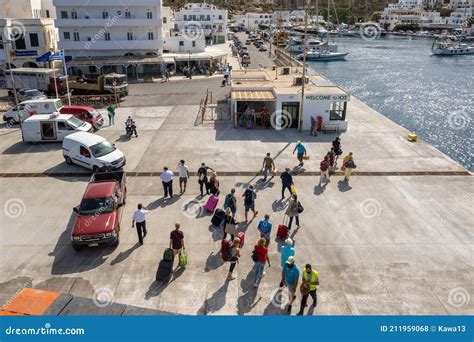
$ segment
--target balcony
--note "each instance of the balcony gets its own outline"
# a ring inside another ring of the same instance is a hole
[[[123,17],[111,17],[108,19],[103,19],[101,18],[97,19],[93,18],[89,19],[88,18],[76,19],[55,19],[55,25],[57,28],[76,27],[98,27],[102,28],[121,27],[129,27],[133,26],[138,27],[161,27],[162,23],[160,18],[153,19],[141,18],[130,18],[130,19]]]
[[[124,50],[124,53],[129,50],[157,50],[162,48],[162,41],[157,39],[155,40],[116,40],[106,41],[102,40],[94,41],[65,41],[63,40],[59,42],[59,48],[67,50],[85,50],[83,51],[92,50]]]

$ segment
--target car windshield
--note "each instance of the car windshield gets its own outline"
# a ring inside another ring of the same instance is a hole
[[[40,91],[36,90],[28,90],[27,92],[26,90],[26,95],[31,96],[39,96],[43,95]]]
[[[80,205],[79,212],[82,215],[98,215],[106,213],[110,213],[114,211],[114,201],[112,197],[105,197],[103,198],[83,199]]]
[[[99,111],[95,109],[94,110],[90,110],[89,113],[93,116],[91,117],[96,118],[100,116],[101,115]]]
[[[77,128],[85,125],[85,122],[73,116],[71,116],[67,121],[72,127]]]
[[[92,154],[97,158],[101,157],[110,153],[116,150],[115,146],[114,145],[107,141],[103,141],[103,142],[97,144],[90,147]]]

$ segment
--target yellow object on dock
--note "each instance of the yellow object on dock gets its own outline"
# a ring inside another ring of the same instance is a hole
[[[417,140],[417,135],[413,133],[409,133],[411,134],[408,134],[407,139],[412,142],[416,142]]]

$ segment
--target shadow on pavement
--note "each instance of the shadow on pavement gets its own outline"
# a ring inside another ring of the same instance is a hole
[[[227,279],[224,283],[210,298],[206,299],[200,309],[198,310],[197,315],[208,315],[209,313],[216,312],[223,308],[226,302],[226,296],[228,289],[229,285],[229,281]]]
[[[211,252],[207,258],[206,263],[204,270],[206,272],[210,272],[208,271],[214,270],[224,265],[224,262],[220,253],[220,251],[216,252]]]
[[[343,179],[338,182],[338,188],[340,192],[346,192],[351,190],[352,188],[347,180]]]
[[[121,252],[111,261],[111,265],[113,265],[121,262],[127,259],[136,249],[140,247],[140,243],[138,242],[133,245],[133,246],[126,250]]]
[[[284,287],[283,289],[279,289],[274,295],[274,296],[269,304],[268,304],[263,313],[264,316],[287,315],[288,315],[287,311],[286,310],[281,308],[281,304],[283,296],[284,296],[282,292],[285,290]]]
[[[53,151],[58,151],[62,149],[62,143],[53,143],[55,142],[32,144],[27,142],[19,141],[6,149],[1,154],[10,154],[33,153],[41,153]]]
[[[251,312],[254,307],[259,303],[262,298],[260,297],[256,302],[255,300],[258,293],[258,289],[253,287],[252,280],[255,270],[254,266],[248,274],[246,278],[241,280],[241,284],[240,285],[244,294],[238,298],[237,307],[238,311],[238,315],[243,315],[246,313]]]
[[[167,282],[163,282],[153,281],[145,294],[145,300],[148,300],[153,297],[160,295],[169,285],[170,284],[176,280],[184,273],[185,269],[183,268],[178,268],[178,269],[174,271],[172,275],[170,280]]]
[[[158,199],[148,204],[146,207],[149,210],[153,210],[158,208],[159,207],[163,208],[167,206],[171,205],[177,202],[180,198],[179,196],[175,196],[175,194],[172,198],[164,197]]]

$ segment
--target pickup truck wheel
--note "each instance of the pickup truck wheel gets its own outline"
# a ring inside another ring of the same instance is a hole
[[[80,252],[83,248],[83,246],[76,245],[72,245],[73,248],[76,252]]]
[[[68,164],[73,164],[72,160],[69,156],[65,156],[65,162]]]
[[[113,247],[117,247],[119,245],[120,237],[120,233],[117,233],[117,237],[116,241],[112,244]]]
[[[7,125],[11,127],[12,126],[15,124],[15,120],[12,118],[7,118]]]
[[[95,166],[94,165],[92,169],[94,173],[97,173],[99,171],[99,167]]]

